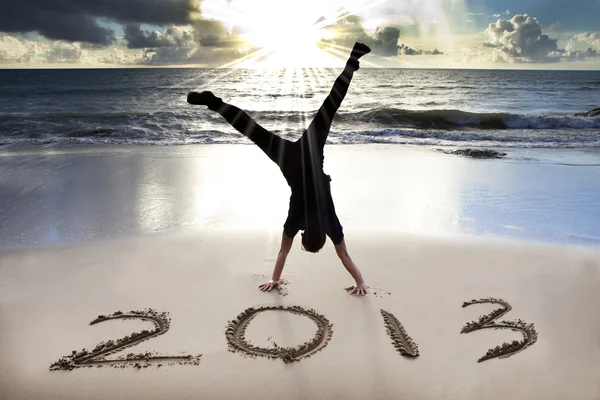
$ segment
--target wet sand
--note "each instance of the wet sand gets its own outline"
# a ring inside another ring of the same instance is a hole
[[[256,146],[234,145],[174,147],[80,146],[65,147],[4,149],[0,152],[0,248],[8,248],[91,242],[159,233],[203,229],[270,229],[280,234],[287,212],[289,188],[275,165]],[[566,244],[600,245],[600,153],[589,150],[505,150],[507,158],[499,160],[476,160],[420,147],[380,145],[329,145],[325,151],[325,170],[333,179],[331,185],[337,212],[344,229],[396,232],[437,237],[471,236],[501,237]]]

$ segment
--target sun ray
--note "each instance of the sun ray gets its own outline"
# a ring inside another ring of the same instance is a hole
[[[294,18],[283,18],[289,12],[289,4],[275,3],[268,0],[256,0],[252,2],[207,0],[202,3],[202,13],[205,18],[214,18],[224,22],[232,31],[236,28],[250,45],[259,47],[259,49],[230,62],[223,64],[220,68],[241,67],[277,66],[281,67],[285,65],[306,66],[311,63],[319,66],[339,64],[326,49],[321,48],[320,42],[329,35],[327,27],[343,19],[390,1],[386,0],[370,1],[356,1],[349,5],[342,5],[341,0],[310,0],[311,4],[294,7]]]
[[[306,87],[304,81],[304,77],[303,68],[295,67],[295,71],[297,78],[297,86],[300,90],[299,91],[299,95],[300,99],[304,99],[306,94]],[[300,113],[299,124],[300,131],[302,132],[306,129],[307,125],[307,113],[306,109],[302,109]]]
[[[294,84],[293,80],[294,74],[294,68],[285,68],[285,76],[284,80],[285,84],[285,90],[282,89],[282,95],[292,93],[292,88]],[[297,121],[296,117],[292,113],[288,113],[286,122],[288,126],[293,126]]]

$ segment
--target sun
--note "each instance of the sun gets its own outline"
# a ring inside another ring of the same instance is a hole
[[[264,48],[275,49],[291,48],[301,50],[311,46],[315,46],[319,42],[326,36],[326,30],[317,28],[313,25],[303,24],[297,21],[295,21],[289,25],[277,24],[262,25],[257,25],[250,29],[245,36],[246,41]]]
[[[339,12],[341,0],[305,0],[301,2],[291,2],[271,0],[205,0],[202,4],[202,12],[204,16],[220,20],[231,30],[235,30],[251,48],[259,48],[258,57],[247,60],[240,65],[245,67],[249,64],[260,64],[264,66],[301,66],[309,63],[313,66],[321,66],[337,64],[337,58],[328,53],[318,46],[324,39],[333,40],[332,33],[325,27],[331,23],[335,23],[335,18]]]
[[[317,67],[331,65],[336,62],[336,58],[331,55],[318,46],[322,39],[328,39],[331,37],[326,29],[320,29],[314,25],[303,25],[299,23],[286,26],[275,27],[272,25],[267,29],[254,29],[245,36],[245,40],[252,45],[257,46],[261,48],[261,55],[260,62],[265,66],[273,67],[292,66],[313,66]],[[274,33],[284,29],[289,30],[289,33],[284,35]]]

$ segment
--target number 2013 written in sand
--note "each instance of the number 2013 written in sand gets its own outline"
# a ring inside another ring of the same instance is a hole
[[[326,347],[332,336],[332,325],[326,317],[312,310],[296,306],[289,307],[279,306],[269,306],[257,308],[249,308],[228,323],[225,334],[230,350],[248,355],[282,359],[286,363],[297,361],[310,356]],[[155,329],[136,332],[117,340],[110,340],[97,344],[93,350],[74,351],[51,365],[50,370],[70,370],[81,367],[104,366],[145,368],[155,363],[160,368],[164,363],[171,364],[198,365],[201,355],[162,355],[150,352],[134,354],[130,353],[112,358],[108,358],[140,343],[166,333],[169,329],[170,319],[167,313],[149,309],[142,311],[133,311],[126,313],[119,311],[107,316],[101,315],[89,324],[93,325],[110,320],[123,319],[136,319],[151,322]],[[252,344],[245,338],[245,331],[253,319],[259,314],[266,311],[279,311],[307,317],[317,325],[317,332],[312,339],[296,347],[280,347],[275,342],[271,348],[260,347]],[[522,321],[497,321],[512,309],[508,302],[500,299],[487,298],[463,303],[463,308],[471,305],[488,303],[501,306],[488,314],[482,316],[476,321],[469,322],[462,328],[461,333],[468,333],[483,329],[507,329],[520,332],[523,336],[522,340],[503,344],[489,350],[478,362],[496,358],[507,358],[536,343],[537,333],[533,324]],[[419,356],[418,346],[408,334],[402,324],[392,313],[381,310],[385,328],[394,346],[401,355],[414,359]]]

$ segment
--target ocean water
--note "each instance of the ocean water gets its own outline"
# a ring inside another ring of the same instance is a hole
[[[295,140],[311,121],[341,69],[301,69],[291,68],[262,70],[242,69],[116,69],[94,70],[0,70],[0,145],[6,146],[35,143],[138,144],[174,145],[201,143],[251,143],[232,128],[217,114],[202,107],[187,105],[186,98],[188,91],[210,90],[226,101],[246,110],[258,123],[287,139]],[[600,106],[600,71],[533,71],[362,69],[355,74],[348,94],[334,121],[328,140],[332,144],[387,143],[465,147],[562,148],[583,148],[600,147],[600,117],[592,118],[576,115]]]

